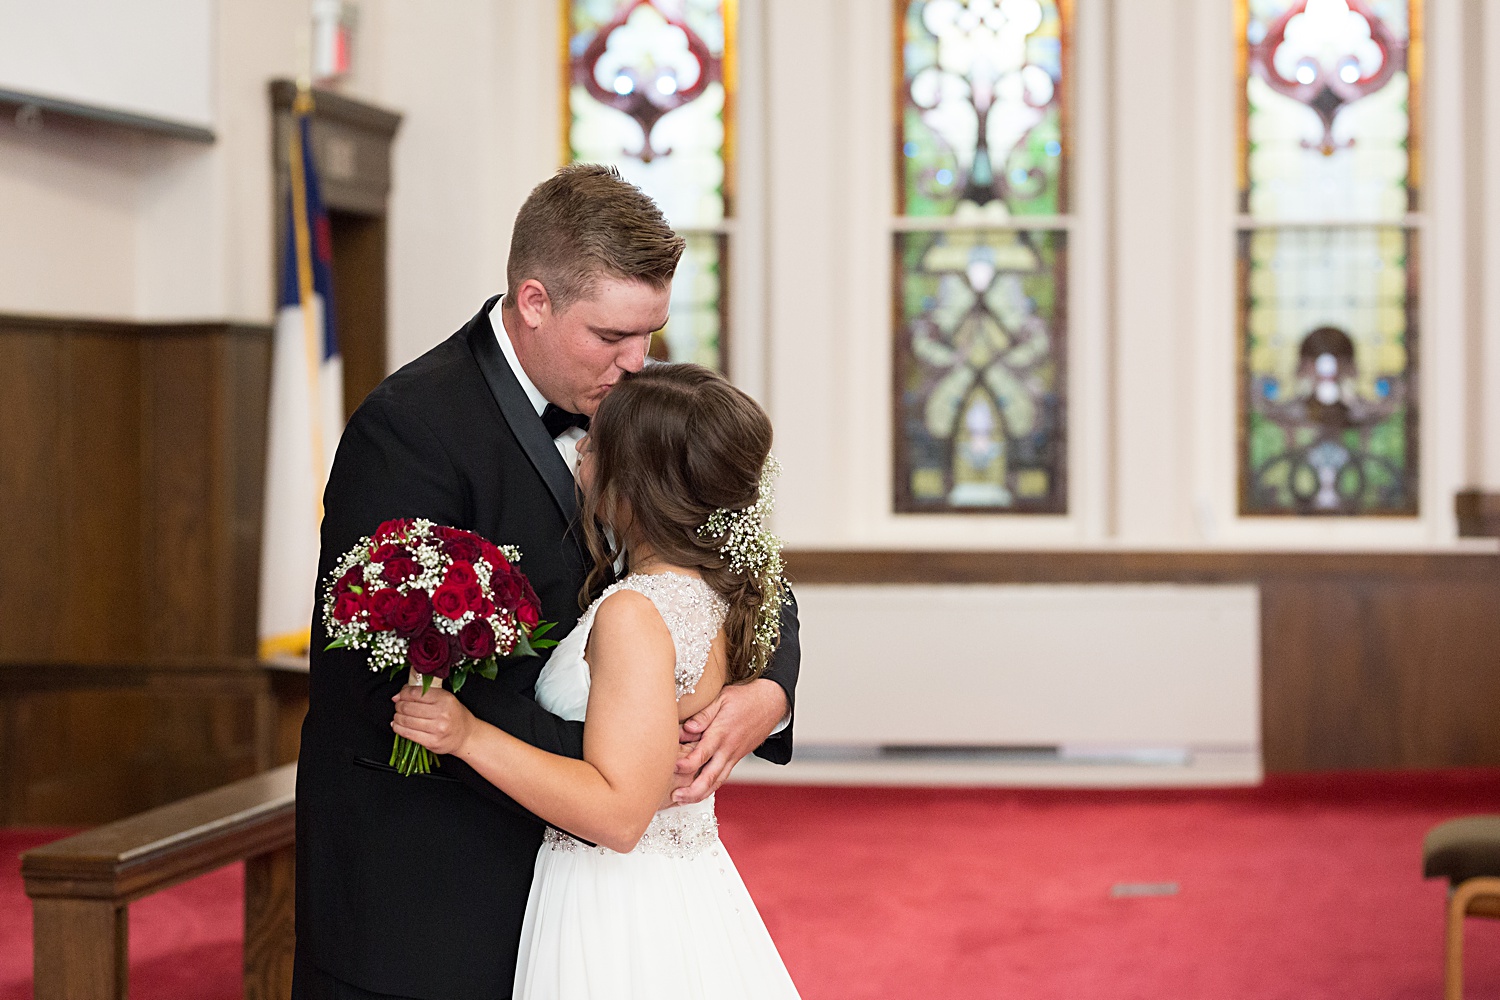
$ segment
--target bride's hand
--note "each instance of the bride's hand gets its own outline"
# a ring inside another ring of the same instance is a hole
[[[458,752],[467,740],[476,719],[463,704],[449,691],[435,687],[424,694],[418,686],[405,686],[393,699],[397,710],[391,726],[396,734],[417,743],[438,754],[453,754]]]

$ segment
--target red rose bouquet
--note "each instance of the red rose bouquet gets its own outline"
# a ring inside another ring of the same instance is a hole
[[[456,694],[472,673],[494,680],[501,657],[536,655],[536,650],[557,644],[543,637],[554,625],[540,621],[540,604],[527,578],[513,566],[521,556],[515,547],[497,546],[474,533],[418,519],[384,521],[372,537],[362,538],[337,564],[324,590],[323,621],[332,640],[325,649],[370,649],[370,668],[392,677],[403,669],[426,691],[434,681],[447,679]],[[428,773],[439,764],[435,755],[418,744],[397,735],[389,762],[403,774]]]

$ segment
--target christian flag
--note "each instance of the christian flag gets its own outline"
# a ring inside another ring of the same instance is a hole
[[[309,141],[310,93],[302,92],[296,100],[289,144],[291,175],[273,351],[267,470],[262,539],[258,635],[260,656],[297,655],[307,652],[315,598],[323,492],[339,437],[344,426],[342,368],[333,315],[330,226],[320,196]]]

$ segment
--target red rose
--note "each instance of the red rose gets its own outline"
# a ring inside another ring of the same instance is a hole
[[[540,610],[540,601],[529,581],[524,576],[520,576],[520,584],[522,588],[522,602],[536,609]]]
[[[465,625],[458,634],[458,645],[464,655],[477,660],[484,659],[495,652],[496,645],[494,632],[488,621],[476,620]]]
[[[484,539],[480,538],[479,543],[482,557],[495,571],[508,570],[510,564],[498,547]]]
[[[369,596],[368,607],[370,614],[370,626],[373,631],[387,631],[392,628],[391,617],[395,609],[401,600],[401,595],[394,589],[387,588],[376,591]]]
[[[462,531],[463,530],[444,525],[436,525],[429,531],[432,536],[445,541],[458,537],[466,533]]]
[[[427,594],[419,589],[402,596],[388,616],[389,622],[395,632],[403,638],[412,638],[431,625],[432,607],[431,602]]]
[[[370,556],[371,561],[384,563],[399,557],[410,557],[410,551],[403,546],[386,542],[377,546]]]
[[[437,613],[454,620],[460,618],[469,607],[462,588],[454,586],[445,585],[438,588],[434,593],[432,599],[433,608]]]
[[[365,595],[346,592],[337,596],[333,613],[335,619],[343,624],[350,621],[361,611],[365,609]]]
[[[475,610],[478,615],[487,619],[492,618],[496,613],[496,606],[494,602],[488,598],[481,597],[478,607],[470,610]]]
[[[513,611],[518,607],[524,595],[522,585],[517,575],[507,570],[498,570],[491,576],[491,588],[496,604],[508,610]]]
[[[466,602],[466,611],[480,612],[485,599],[477,582],[461,588]]]
[[[417,575],[419,568],[415,560],[409,557],[399,556],[385,563],[382,573],[383,578],[390,584],[399,584]]]
[[[413,526],[413,519],[407,518],[388,520],[379,525],[375,533],[374,538],[379,541],[391,538],[404,536]]]
[[[335,594],[341,594],[349,592],[354,586],[360,586],[363,590],[363,566],[354,566],[345,573],[335,584]]]
[[[481,558],[482,552],[480,545],[472,536],[462,536],[445,541],[444,550],[451,558],[471,563]]]
[[[461,588],[477,584],[479,579],[471,563],[459,561],[452,564],[446,572],[443,583],[447,585],[457,586]]]
[[[444,678],[449,676],[452,660],[452,647],[447,637],[435,629],[429,628],[412,639],[409,645],[408,658],[412,667],[418,674],[429,675]]]
[[[539,606],[524,600],[516,610],[516,617],[529,629],[537,626],[540,619]]]

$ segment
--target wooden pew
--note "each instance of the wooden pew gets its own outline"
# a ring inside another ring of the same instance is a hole
[[[292,764],[34,849],[22,855],[22,874],[34,915],[34,997],[38,1000],[125,1000],[128,980],[128,905],[135,900],[237,861],[246,861],[244,975],[246,1000],[282,1000],[289,997],[293,957],[294,839],[296,764]]]

